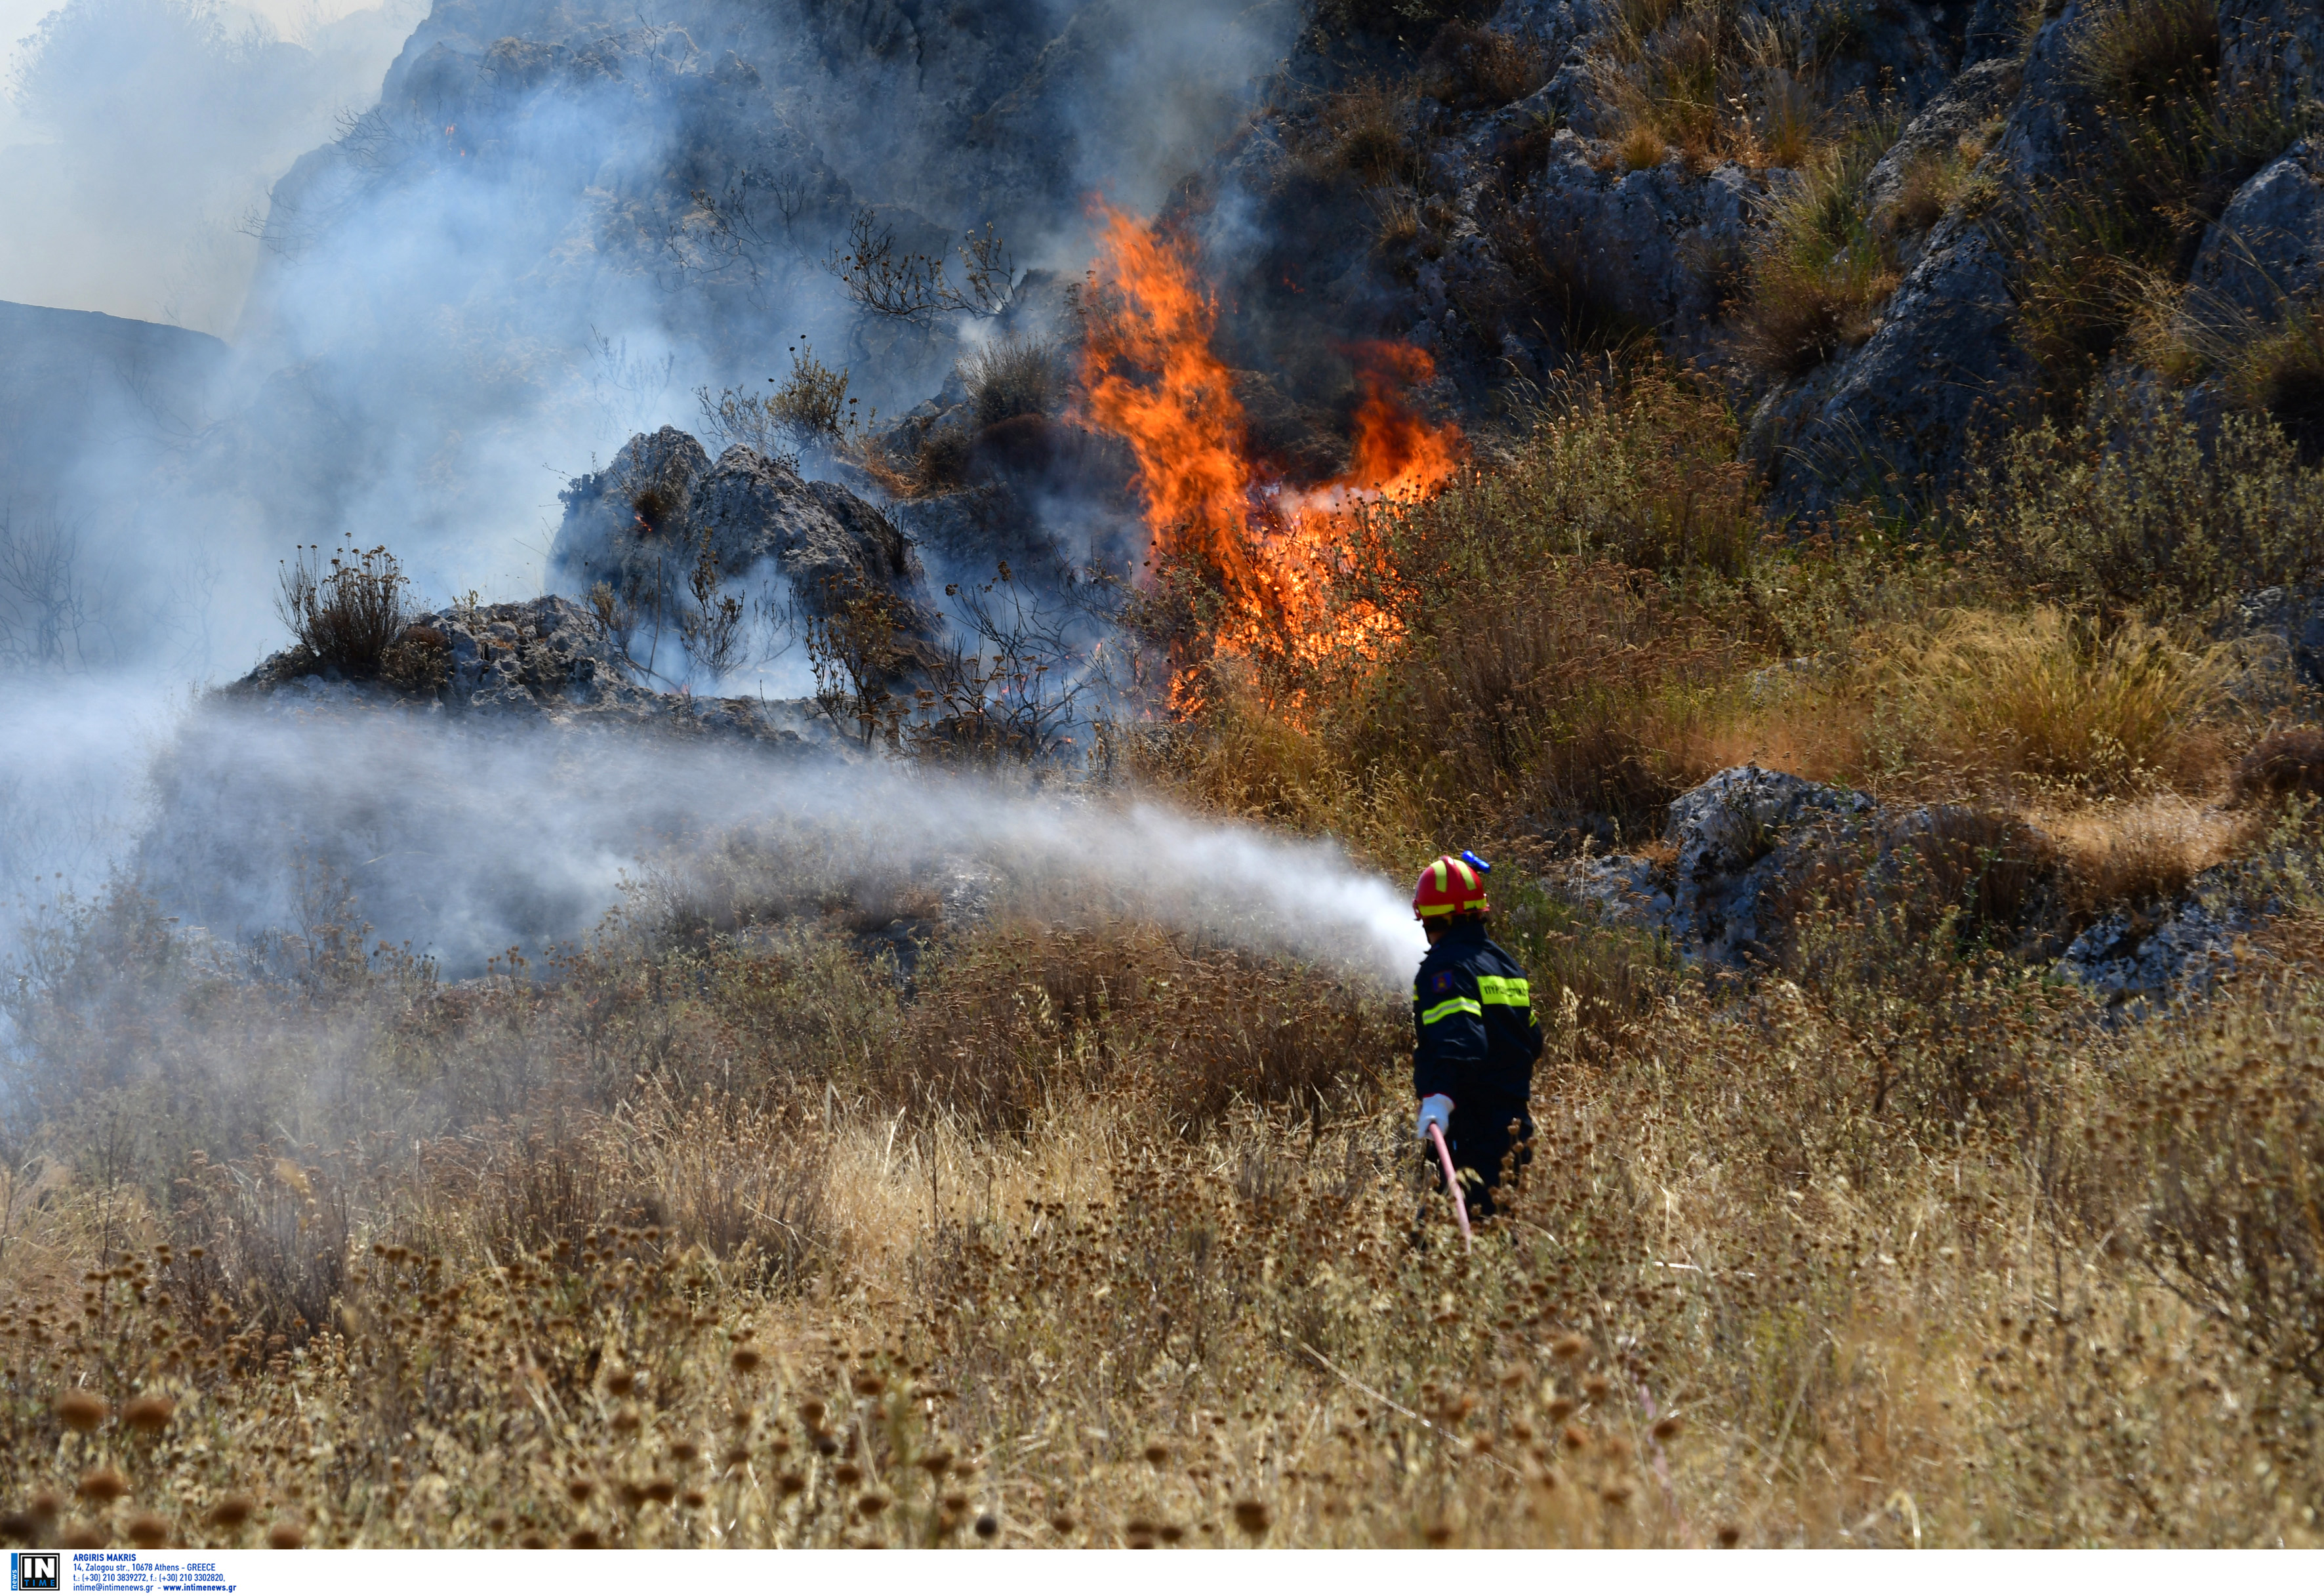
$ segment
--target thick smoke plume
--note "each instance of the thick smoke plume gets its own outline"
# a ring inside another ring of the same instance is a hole
[[[762,767],[739,756],[566,750],[547,736],[468,741],[420,720],[360,730],[182,715],[187,692],[238,674],[281,642],[274,577],[299,546],[392,547],[426,603],[538,593],[567,484],[643,429],[694,422],[695,389],[762,383],[800,337],[853,372],[855,393],[890,414],[932,393],[976,335],[954,324],[905,333],[856,313],[825,263],[859,210],[875,207],[908,244],[938,247],[986,223],[1009,233],[1018,267],[1082,271],[1092,191],[1147,207],[1215,145],[1298,23],[1298,6],[1218,0],[1165,9],[1038,3],[946,11],[686,1],[660,11],[525,0],[238,8],[197,0],[74,0],[59,10],[14,5],[0,198],[22,225],[0,233],[0,299],[175,320],[217,334],[226,346],[148,328],[132,355],[51,352],[93,383],[78,435],[21,451],[0,474],[0,552],[43,574],[0,618],[69,621],[69,646],[0,648],[0,894],[23,902],[138,873],[197,925],[240,937],[296,923],[328,880],[345,882],[378,930],[463,964],[509,945],[586,932],[643,857],[674,858],[736,826],[818,826],[869,860],[989,856],[1031,881],[1037,857],[1079,860],[1105,881],[1206,924],[1213,911],[1166,891],[1167,870],[1102,844],[1116,818],[993,792],[939,798],[897,776]],[[867,833],[853,818],[876,800],[927,823]]]

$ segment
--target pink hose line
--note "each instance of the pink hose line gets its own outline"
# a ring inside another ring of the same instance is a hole
[[[1464,1243],[1464,1252],[1473,1251],[1473,1241],[1464,1195],[1440,1126],[1431,1123],[1427,1129],[1438,1156]]]

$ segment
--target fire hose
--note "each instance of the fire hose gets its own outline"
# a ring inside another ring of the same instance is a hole
[[[1428,1125],[1428,1132],[1435,1149],[1451,1197],[1466,1252],[1473,1250],[1473,1241],[1464,1195],[1441,1128],[1435,1122]]]

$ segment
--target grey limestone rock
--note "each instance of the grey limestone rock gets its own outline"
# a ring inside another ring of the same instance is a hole
[[[2057,977],[2082,984],[2109,1004],[2135,1015],[2173,1000],[2202,996],[2236,966],[2236,944],[2254,923],[2248,913],[2230,908],[2208,906],[2198,898],[2185,902],[2158,919],[2123,911],[2107,915],[2079,936],[2055,964]]]
[[[2194,292],[2193,314],[2237,314],[2267,321],[2279,320],[2287,303],[2312,309],[2324,295],[2324,140],[2312,135],[2302,140],[2245,183],[2206,235],[2190,278]]]
[[[798,602],[815,613],[866,589],[909,590],[916,576],[905,538],[889,516],[837,484],[805,481],[791,466],[738,445],[725,450],[714,466],[691,437],[667,427],[654,435],[633,438],[605,471],[578,478],[565,491],[566,515],[550,554],[551,579],[567,590],[584,593],[604,582],[635,609],[675,604],[706,541],[723,577],[738,580],[767,563],[790,582]]]
[[[1720,772],[1672,804],[1664,840],[1676,848],[1674,898],[1683,947],[1717,964],[1736,964],[1767,943],[1775,930],[1765,900],[1791,874],[1810,848],[1829,840],[1834,830],[1870,815],[1872,801],[1859,794],[1748,764]]]
[[[2222,0],[2218,6],[2221,77],[2229,94],[2255,90],[2272,95],[2281,111],[2292,116],[2324,96],[2324,11],[2311,0]]]
[[[1859,794],[1748,764],[1720,772],[1672,803],[1663,841],[1674,853],[1666,866],[1639,854],[1585,859],[1565,868],[1553,884],[1571,899],[1595,904],[1609,918],[1672,936],[1681,955],[1722,967],[1741,967],[1765,953],[1780,932],[1770,906],[1773,896],[1822,849],[1855,835],[1873,815],[1872,801]]]

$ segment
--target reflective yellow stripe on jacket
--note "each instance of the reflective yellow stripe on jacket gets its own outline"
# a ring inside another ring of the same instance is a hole
[[[1425,1010],[1421,1016],[1421,1023],[1425,1026],[1458,1013],[1464,1013],[1481,1018],[1482,1009],[1478,1001],[1463,997],[1456,997],[1437,1004]]]
[[[1529,1010],[1529,984],[1527,979],[1484,975],[1476,977],[1481,1001],[1486,1004],[1499,1004]]]

